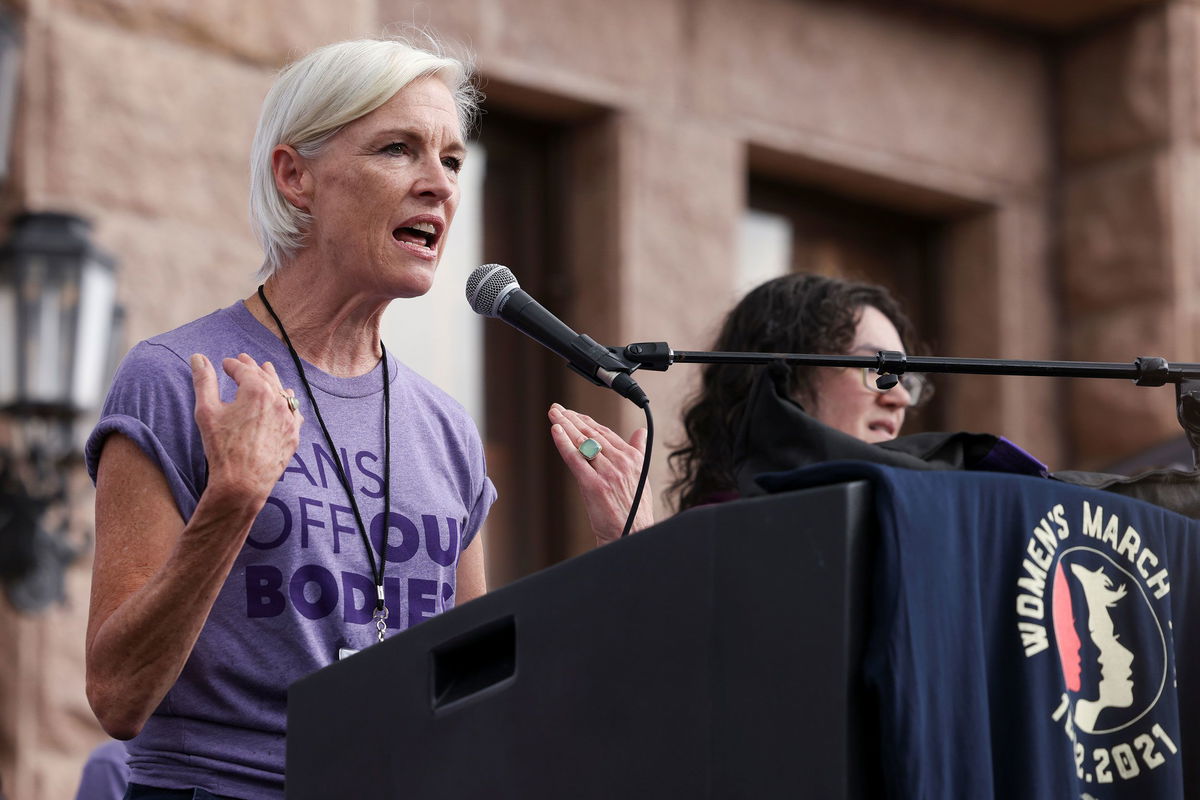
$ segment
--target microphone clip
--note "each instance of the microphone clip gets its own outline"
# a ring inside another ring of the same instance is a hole
[[[568,358],[568,367],[595,385],[611,388],[643,409],[649,401],[647,396],[629,375],[639,367],[637,363],[623,357],[617,349],[601,345],[586,334],[579,334],[569,347],[582,358]]]
[[[631,366],[629,372],[641,367],[654,371],[665,371],[675,362],[675,354],[667,342],[640,342],[627,345],[623,348],[608,348],[615,357]]]
[[[636,370],[639,365],[622,357],[617,349],[601,345],[586,334],[579,334],[569,347],[580,357],[568,359],[568,367],[597,386],[611,386],[613,377],[617,374],[629,374]]]

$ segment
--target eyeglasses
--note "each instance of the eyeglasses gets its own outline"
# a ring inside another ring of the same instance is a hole
[[[897,378],[898,382],[909,394],[908,407],[914,407],[933,396],[933,384],[921,373],[905,373],[898,376],[890,376]],[[882,389],[876,384],[881,375],[875,368],[865,367],[861,369],[863,383],[866,388],[877,393],[885,393],[891,389]]]

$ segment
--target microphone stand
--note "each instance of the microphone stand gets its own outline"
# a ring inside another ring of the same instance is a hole
[[[758,365],[780,362],[798,366],[847,367],[870,368],[878,372],[877,385],[882,391],[895,387],[899,376],[907,372],[1017,376],[1096,378],[1129,380],[1139,386],[1157,387],[1170,383],[1175,385],[1177,416],[1192,449],[1194,468],[1200,468],[1200,363],[1171,363],[1160,357],[1139,357],[1131,363],[1015,360],[908,356],[898,351],[881,351],[872,356],[696,351],[675,351],[665,342],[640,342],[621,348],[608,348],[631,372],[639,368],[663,372],[676,363],[740,364]]]

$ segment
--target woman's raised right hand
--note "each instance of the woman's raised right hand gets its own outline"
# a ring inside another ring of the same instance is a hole
[[[208,490],[216,490],[250,502],[264,502],[290,461],[298,446],[303,416],[291,410],[287,399],[293,394],[283,387],[273,365],[268,360],[260,364],[243,352],[236,358],[225,358],[222,364],[224,371],[238,386],[235,398],[231,403],[221,402],[217,375],[211,362],[201,354],[192,355],[191,363],[195,397],[195,419],[200,432],[209,468]]]

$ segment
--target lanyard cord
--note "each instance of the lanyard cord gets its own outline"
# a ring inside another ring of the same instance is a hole
[[[264,287],[259,285],[257,292],[265,307],[277,325],[292,358],[326,441],[339,478],[348,496],[368,558],[377,591],[377,601],[375,615],[379,637],[383,642],[385,622],[388,615],[384,600],[383,582],[390,525],[391,490],[390,471],[390,381],[386,350],[381,340],[384,406],[384,468],[385,502],[382,530],[382,544],[380,561],[377,566],[372,547],[352,488],[306,376],[302,363],[279,318],[266,298]]]

